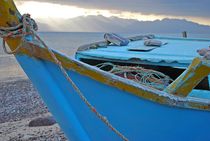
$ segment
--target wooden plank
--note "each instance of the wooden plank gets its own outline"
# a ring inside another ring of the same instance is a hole
[[[164,90],[165,92],[176,95],[183,97],[186,97],[191,92],[193,88],[197,86],[200,81],[201,81],[210,74],[210,60],[208,60],[201,58],[195,58],[192,62],[190,66],[186,69],[186,71],[181,74],[177,79]]]

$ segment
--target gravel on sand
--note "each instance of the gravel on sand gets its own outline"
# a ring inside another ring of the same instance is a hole
[[[29,127],[29,122],[37,118],[41,118],[47,116],[45,115],[51,116],[47,108],[36,90],[28,79],[17,79],[19,80],[5,81],[0,81],[0,141],[65,141],[67,140],[60,128],[58,124],[56,124],[49,126],[45,126]]]

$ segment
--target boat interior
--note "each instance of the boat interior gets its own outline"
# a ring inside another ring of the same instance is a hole
[[[102,44],[100,47],[100,43],[86,45],[79,48],[76,54],[76,59],[93,66],[97,66],[101,64],[107,64],[111,63],[112,65],[105,65],[99,68],[108,72],[112,69],[113,65],[115,66],[137,67],[141,67],[147,70],[153,70],[162,73],[167,76],[172,80],[176,80],[188,67],[191,63],[194,58],[199,56],[196,50],[209,46],[210,40],[206,39],[194,39],[174,38],[158,37],[154,36],[154,39],[162,42],[164,44],[160,46],[145,46],[141,36],[137,37],[130,37],[131,42],[126,46],[117,46],[113,44],[106,45]],[[202,98],[206,98],[210,99],[210,76],[205,76],[193,90],[189,95],[190,96]],[[168,85],[173,82],[174,81],[169,81]]]
[[[81,61],[88,64],[92,66],[97,66],[99,64],[107,63],[111,63],[115,65],[124,66],[141,67],[146,68],[144,69],[154,70],[162,73],[168,76],[173,80],[174,80],[180,76],[186,69],[184,68],[179,67],[163,66],[154,65],[138,64],[125,63],[119,62],[115,62],[111,60],[107,62],[107,61],[98,60],[90,59],[82,59],[82,57],[80,61]],[[209,77],[206,77],[194,88],[200,90],[205,90],[210,91],[210,85]],[[110,71],[111,67],[110,66],[106,66],[101,69],[105,71]]]

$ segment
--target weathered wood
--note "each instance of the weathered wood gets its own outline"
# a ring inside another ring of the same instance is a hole
[[[167,87],[164,91],[168,93],[180,96],[185,97],[193,90],[193,88],[197,86],[199,82],[203,80],[204,78],[210,74],[210,60],[205,59],[201,58],[195,58],[192,62],[190,66],[186,69],[186,71],[181,74],[174,82]]]

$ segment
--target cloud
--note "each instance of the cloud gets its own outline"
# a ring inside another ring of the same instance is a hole
[[[204,0],[200,1],[196,0],[108,0],[104,1],[96,0],[34,0],[32,1],[48,2],[78,6],[78,7],[89,8],[102,9],[117,10],[124,11],[139,12],[143,14],[151,14],[162,15],[181,16],[186,16],[203,17],[210,18],[210,7],[209,9],[210,1],[208,0]],[[22,1],[29,1],[27,0],[19,0]]]
[[[187,19],[187,20],[206,25],[210,25],[210,18],[191,16],[182,16],[164,15],[146,14],[142,14],[142,12],[134,11],[127,11],[113,10],[103,9],[97,8],[99,9],[89,8],[85,8],[72,5],[55,3],[55,1],[53,1],[54,3],[47,2],[29,1],[16,1],[19,9],[22,14],[25,13],[29,13],[34,16],[32,17],[38,20],[43,20],[58,19],[56,20],[68,19],[77,17],[82,16],[88,16],[92,15],[96,16],[98,15],[102,15],[106,17],[116,17],[126,19],[135,19],[141,21],[148,21],[161,20],[165,18],[182,19]],[[60,1],[64,3],[66,1]],[[37,9],[38,6],[38,11]]]

